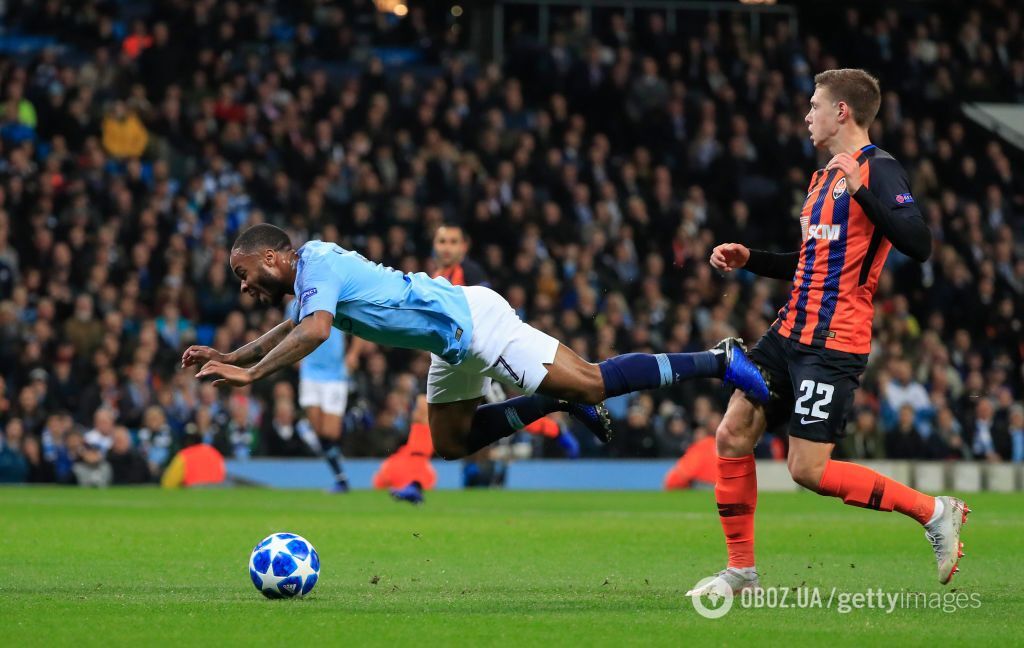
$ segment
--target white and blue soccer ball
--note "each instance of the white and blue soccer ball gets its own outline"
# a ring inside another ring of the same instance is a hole
[[[249,563],[249,571],[254,586],[267,598],[282,598],[303,597],[313,589],[318,579],[320,570],[320,561],[317,552],[307,540],[293,533],[275,533],[262,540],[252,551]]]

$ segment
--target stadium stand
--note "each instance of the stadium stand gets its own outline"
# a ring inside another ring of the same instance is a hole
[[[764,20],[756,37],[738,15],[723,11],[669,30],[661,13],[558,13],[546,41],[509,11],[502,65],[477,57],[457,16],[413,6],[404,18],[377,11],[372,2],[270,1],[35,2],[8,0],[0,46],[0,330],[0,481],[116,482],[120,475],[159,475],[191,427],[230,457],[307,452],[278,432],[300,426],[301,412],[271,405],[294,397],[295,374],[231,393],[198,382],[178,363],[183,346],[197,341],[226,351],[250,340],[283,319],[281,309],[252,310],[226,265],[230,243],[241,228],[261,221],[279,224],[297,241],[320,237],[406,271],[432,270],[431,233],[443,221],[460,223],[473,241],[471,254],[522,317],[595,361],[623,351],[699,351],[732,334],[754,342],[771,323],[790,286],[744,273],[719,277],[706,262],[714,243],[737,241],[762,249],[792,251],[799,241],[798,211],[811,172],[825,162],[810,146],[802,122],[816,72],[836,66],[861,66],[880,76],[884,97],[872,140],[904,163],[935,241],[933,258],[921,266],[893,251],[877,292],[873,353],[841,453],[847,457],[1023,462],[1024,162],[1021,152],[964,118],[961,101],[1024,102],[1024,13],[1012,3],[992,0],[938,10],[801,10],[802,37],[787,20]],[[714,432],[728,394],[717,384],[697,382],[609,403],[620,433],[608,448],[584,444],[584,456],[679,457],[699,430]],[[360,357],[342,446],[350,456],[381,456],[404,442],[415,397],[422,392],[428,360],[415,353],[370,347]],[[758,447],[764,457],[778,456],[785,440],[772,438]],[[559,448],[536,441],[536,455],[558,456]],[[148,466],[129,457],[125,435]]]

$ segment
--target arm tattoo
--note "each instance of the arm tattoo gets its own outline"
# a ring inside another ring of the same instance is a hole
[[[288,319],[255,340],[241,347],[229,355],[230,363],[239,366],[248,366],[260,360],[271,350],[284,339],[287,334],[294,328],[294,322]]]
[[[258,380],[298,361],[316,349],[324,340],[319,336],[309,331],[309,327],[301,324],[296,327],[279,343],[265,355],[261,361],[251,368],[254,380]],[[309,322],[312,318],[308,318],[303,322]]]

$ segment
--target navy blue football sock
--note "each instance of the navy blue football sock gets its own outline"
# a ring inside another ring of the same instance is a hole
[[[324,443],[329,444],[324,450],[324,457],[329,465],[335,478],[335,482],[343,482],[347,480],[341,463],[342,455],[340,448],[335,442],[325,440]]]
[[[498,403],[484,404],[477,408],[473,418],[470,431],[465,440],[467,454],[471,454],[498,440],[514,433],[549,413],[563,409],[563,405],[556,399],[536,394],[532,396],[521,396]]]
[[[611,358],[599,364],[605,387],[605,393],[607,398],[642,390],[654,389],[692,378],[721,378],[725,369],[725,354],[718,350],[690,353],[644,354],[636,353],[622,355]]]

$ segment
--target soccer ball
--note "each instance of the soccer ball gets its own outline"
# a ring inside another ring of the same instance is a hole
[[[267,598],[282,598],[303,597],[311,591],[318,580],[320,569],[320,561],[317,552],[309,542],[300,536],[290,533],[275,533],[262,540],[252,551],[249,562],[249,573],[255,587]]]

